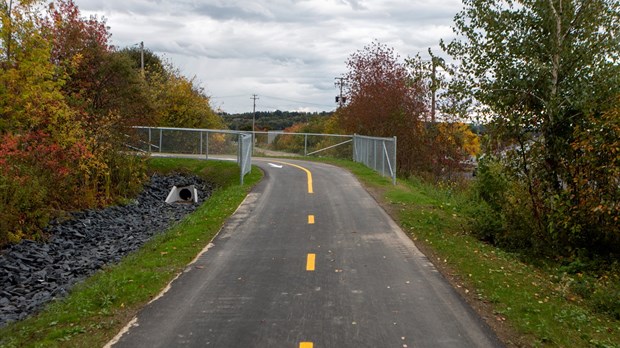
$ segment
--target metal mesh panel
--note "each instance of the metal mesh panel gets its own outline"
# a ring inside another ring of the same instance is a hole
[[[353,160],[356,162],[362,163],[378,172],[383,176],[391,177],[394,184],[396,183],[396,152],[397,144],[396,137],[392,138],[369,137],[365,136],[354,135],[353,140]]]
[[[252,153],[252,144],[253,136],[250,134],[239,134],[239,149],[238,162],[241,169],[240,178],[242,185],[244,176],[251,171]]]
[[[255,151],[267,151],[265,153],[276,152],[296,154],[306,156],[330,157],[335,158],[350,158],[352,150],[352,135],[346,135],[325,134],[305,133],[264,132],[256,132],[257,140]]]
[[[251,169],[252,145],[251,134],[235,131],[200,129],[154,127],[133,127],[131,135],[128,135],[128,141],[127,145],[130,149],[141,152],[186,155],[201,157],[207,159],[211,156],[226,155],[237,156],[237,161],[241,169],[241,184],[245,174],[249,173]]]

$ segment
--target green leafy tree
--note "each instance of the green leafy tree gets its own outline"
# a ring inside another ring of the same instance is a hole
[[[620,24],[620,3],[614,0],[575,1],[571,0],[464,0],[464,8],[455,18],[455,31],[459,37],[448,44],[442,43],[445,50],[460,62],[462,71],[468,75],[469,81],[460,87],[470,91],[480,105],[479,111],[492,121],[493,136],[517,149],[513,164],[513,179],[523,184],[529,198],[526,203],[536,221],[534,238],[543,240],[562,250],[578,248],[600,248],[601,244],[594,245],[586,241],[602,241],[588,236],[598,235],[603,227],[599,224],[591,225],[568,218],[559,209],[564,205],[585,209],[578,200],[583,190],[600,186],[597,182],[608,180],[595,175],[588,178],[590,185],[582,186],[581,175],[576,174],[580,156],[596,152],[585,152],[574,146],[583,135],[581,130],[590,128],[593,121],[599,122],[620,94]],[[601,152],[606,148],[599,144]]]
[[[410,72],[412,81],[425,87],[424,103],[428,108],[424,118],[425,126],[423,137],[423,150],[419,151],[418,156],[424,163],[424,170],[432,175],[434,180],[453,180],[462,176],[463,172],[470,169],[465,166],[469,157],[477,154],[479,145],[477,137],[462,122],[470,118],[469,114],[471,103],[469,99],[454,95],[459,89],[449,87],[458,85],[462,80],[457,66],[447,64],[445,60],[433,54],[429,47],[430,60],[423,60],[419,54],[406,60],[406,65]]]

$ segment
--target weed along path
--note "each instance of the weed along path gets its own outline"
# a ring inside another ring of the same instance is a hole
[[[212,243],[170,286],[164,294],[150,303],[108,346],[116,347],[324,347],[501,347],[495,336],[450,286],[376,202],[347,171],[330,165],[300,161],[259,159],[255,161],[265,172],[265,178],[249,195]]]

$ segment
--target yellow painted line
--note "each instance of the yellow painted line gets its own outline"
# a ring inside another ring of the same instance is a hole
[[[286,162],[269,160],[272,162],[288,165],[297,168],[306,172],[307,176],[307,183],[308,193],[313,193],[313,184],[312,173],[307,169],[301,166]]]
[[[314,271],[315,269],[315,263],[316,255],[312,253],[311,253],[307,255],[307,259],[306,270],[309,271]]]
[[[308,224],[313,224],[315,223],[315,219],[314,215],[308,215]]]
[[[311,342],[302,342],[299,344],[299,348],[313,348],[313,343]]]

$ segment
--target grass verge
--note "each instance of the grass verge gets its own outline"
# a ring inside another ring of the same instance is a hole
[[[224,222],[236,209],[250,190],[262,177],[262,173],[255,166],[245,179],[245,185],[239,186],[239,169],[235,163],[184,159],[154,158],[149,161],[150,171],[166,173],[172,171],[191,172],[217,184],[218,188],[209,199],[194,212],[168,231],[153,238],[138,251],[127,256],[120,263],[108,266],[75,287],[68,296],[47,306],[40,314],[0,329],[0,347],[100,347],[106,343],[149,301],[155,296],[204,248],[220,229]]]
[[[337,165],[352,171],[384,207],[462,295],[477,310],[508,346],[545,347],[620,347],[620,322],[612,317],[594,312],[568,288],[560,267],[552,264],[535,265],[525,262],[519,255],[506,252],[482,242],[470,235],[468,216],[473,203],[463,191],[451,186],[438,187],[415,180],[399,180],[395,187],[390,180],[382,177],[362,165],[347,161],[320,159],[320,161]]]

